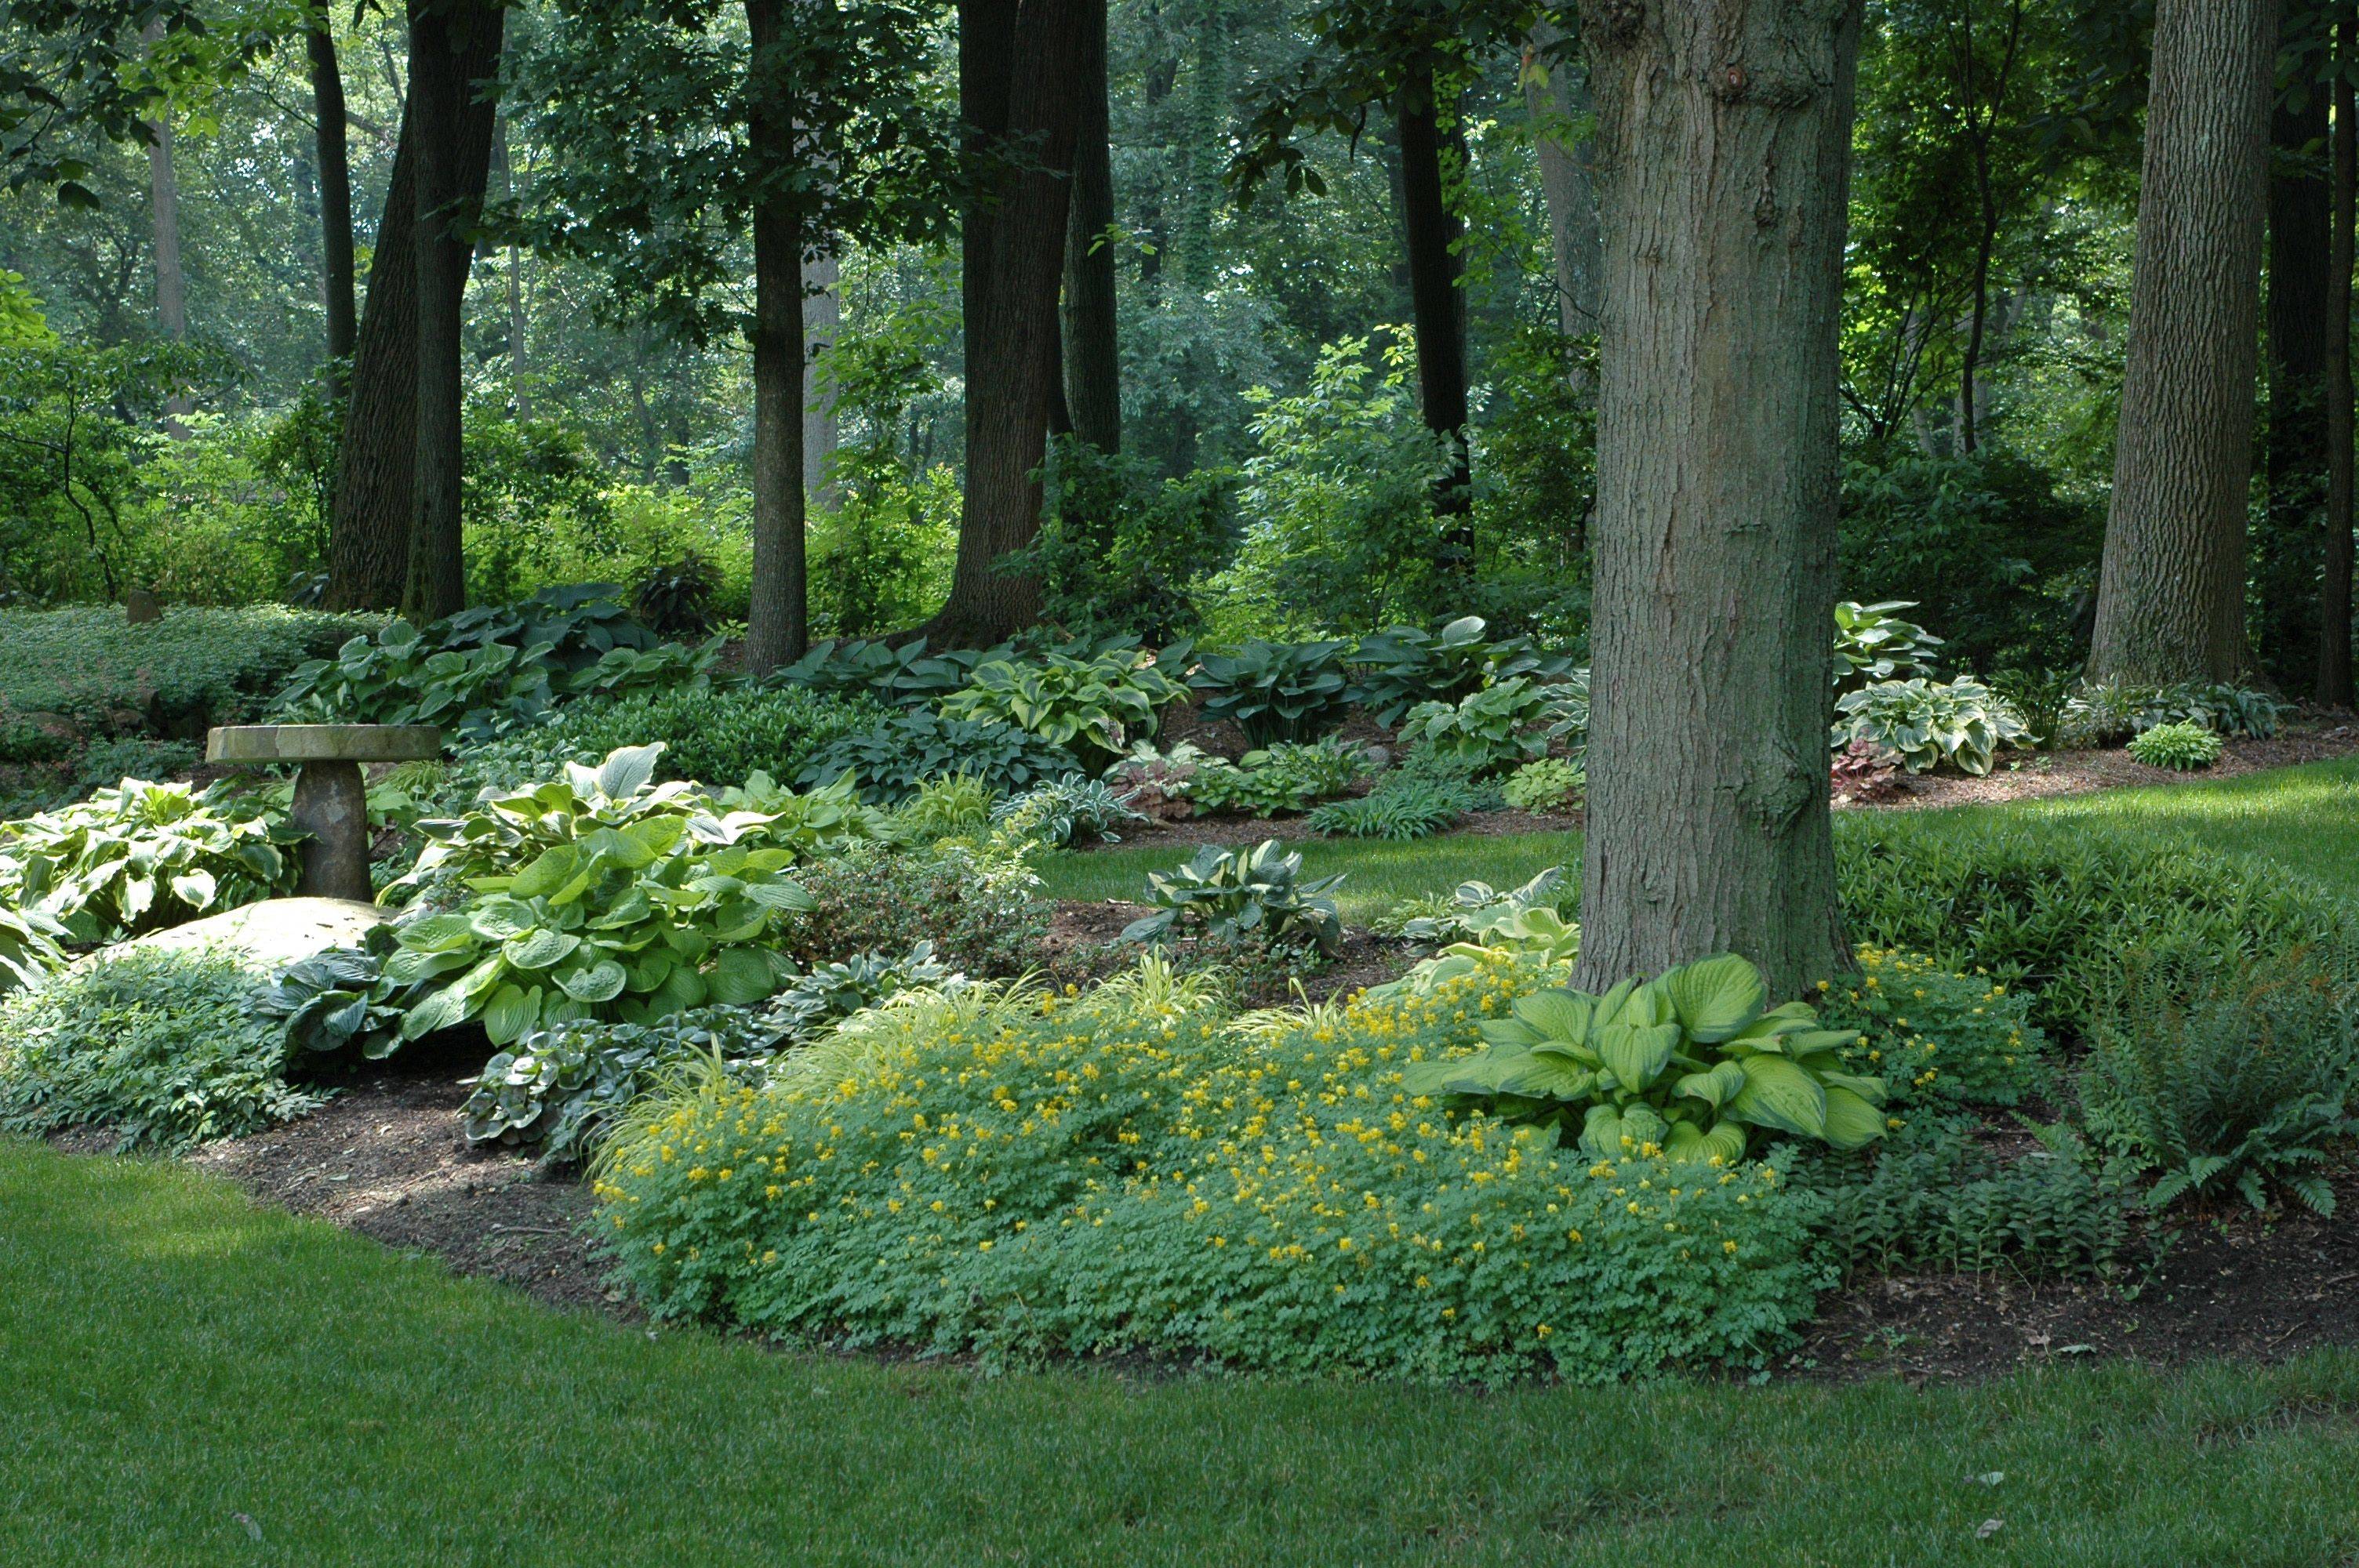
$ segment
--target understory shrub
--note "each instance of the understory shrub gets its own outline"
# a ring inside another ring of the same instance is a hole
[[[452,772],[475,787],[512,785],[527,780],[554,777],[564,762],[593,763],[619,748],[665,742],[658,777],[700,781],[717,785],[741,784],[756,772],[791,779],[825,746],[887,715],[874,702],[789,687],[762,691],[690,687],[570,703],[542,722],[465,751]]]
[[[1314,743],[1281,742],[1245,753],[1234,765],[1214,757],[1201,757],[1187,785],[1188,797],[1201,813],[1211,815],[1243,811],[1261,817],[1308,811],[1319,803],[1345,794],[1371,766],[1366,752],[1358,744],[1331,737]]]
[[[293,1119],[322,1104],[324,1097],[285,1081],[286,1045],[279,1028],[247,1010],[260,979],[226,953],[185,949],[132,951],[90,963],[0,1002],[0,1130],[37,1133],[92,1125],[114,1130],[120,1150],[147,1146],[172,1152],[214,1138],[243,1135]]]
[[[1304,880],[1300,853],[1285,851],[1277,839],[1268,839],[1247,850],[1205,845],[1187,862],[1169,872],[1149,872],[1146,900],[1154,912],[1130,924],[1122,934],[1125,940],[1161,945],[1180,935],[1204,935],[1222,941],[1265,940],[1275,946],[1313,946],[1331,954],[1342,945],[1343,926],[1330,892],[1343,881],[1343,875]]]
[[[2011,1108],[2047,1097],[2055,1085],[2046,1034],[2030,1022],[2031,996],[1980,975],[1959,975],[1921,956],[1864,946],[1856,949],[1858,973],[1819,982],[1819,1012],[1829,1027],[1858,1031],[1863,1042],[1849,1053],[1860,1071],[1880,1074],[1891,1087],[1893,1105]]]
[[[2144,764],[2183,772],[2209,767],[2220,759],[2224,746],[2218,733],[2199,722],[2179,721],[2157,725],[2131,738],[2127,748],[2132,757]]]
[[[904,1345],[1004,1361],[1051,1354],[1134,1354],[1288,1373],[1351,1371],[1442,1383],[1542,1376],[1589,1383],[1722,1363],[1757,1364],[1789,1340],[1830,1272],[1810,1255],[1820,1204],[1769,1168],[1597,1160],[1557,1145],[1553,1132],[1423,1104],[1402,1083],[1408,1064],[1474,1039],[1467,1019],[1505,1014],[1530,979],[1507,960],[1419,996],[1234,1017],[1217,993],[1154,962],[1073,1000],[1038,991],[906,994],[784,1063],[759,1091],[710,1072],[627,1117],[596,1167],[602,1228],[625,1281],[659,1316],[715,1316],[810,1342]]]
[[[108,941],[171,925],[291,891],[300,867],[288,849],[298,836],[284,820],[265,816],[261,802],[217,784],[201,791],[190,785],[126,780],[68,808],[0,824],[0,901],[45,914],[81,942]]]
[[[1188,684],[1205,695],[1201,710],[1206,719],[1237,723],[1250,747],[1260,748],[1280,741],[1309,741],[1340,723],[1350,703],[1350,687],[1342,656],[1347,644],[1340,640],[1286,644],[1255,640],[1240,644],[1233,654],[1203,654]]]
[[[896,850],[864,844],[799,869],[798,878],[811,904],[788,921],[780,938],[786,952],[803,967],[818,966],[857,952],[905,952],[928,942],[942,962],[973,976],[992,977],[1018,974],[1037,965],[1054,910],[1022,863],[956,841],[928,849]]]
[[[1586,790],[1585,770],[1580,763],[1560,758],[1538,758],[1517,768],[1501,788],[1507,806],[1526,812],[1547,813],[1560,811],[1577,803]]]
[[[2097,1138],[2159,1174],[2147,1200],[2158,1208],[2185,1195],[2204,1197],[2231,1188],[2258,1210],[2279,1189],[2323,1216],[2334,1212],[2334,1192],[2321,1172],[2329,1141],[2359,1130],[2351,1112],[2359,1076],[2359,1026],[2347,987],[2320,971],[2310,955],[2298,952],[2223,968],[2209,954],[2165,949],[2140,952],[2102,1009],[2081,1086],[2089,1125]]]
[[[2085,1040],[2093,1025],[2097,998],[2109,988],[2131,948],[2159,944],[2201,949],[2221,962],[2306,947],[2339,980],[2359,978],[2359,947],[2350,917],[2333,899],[2281,875],[2185,842],[2159,850],[2155,838],[2082,822],[1955,820],[1880,814],[1837,838],[1838,882],[1849,931],[1864,943],[1923,954],[1948,970],[1979,974],[2033,991],[2029,1018],[2052,1034]]]
[[[827,784],[850,774],[864,800],[883,806],[897,805],[915,795],[928,780],[962,771],[981,779],[995,795],[1015,795],[1040,783],[1081,771],[1071,754],[1015,726],[996,721],[951,719],[920,709],[894,715],[845,734],[821,748],[796,775],[799,784]]]

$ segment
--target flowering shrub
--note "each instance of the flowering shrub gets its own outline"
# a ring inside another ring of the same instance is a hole
[[[1982,975],[1957,975],[1921,955],[1863,945],[1856,950],[1861,972],[1840,982],[1821,981],[1819,1012],[1828,1027],[1859,1030],[1864,1042],[1852,1054],[1857,1071],[1882,1075],[1896,1104],[1927,1103],[2012,1108],[2046,1094],[2053,1079],[2045,1034],[2029,1021],[2031,997]]]
[[[652,1310],[668,1316],[718,1315],[799,1338],[1010,1357],[1136,1352],[1280,1371],[1349,1370],[1443,1382],[1553,1375],[1586,1382],[1724,1361],[1759,1363],[1807,1315],[1826,1272],[1809,1249],[1817,1200],[1788,1189],[1770,1165],[1592,1159],[1544,1130],[1445,1109],[1403,1087],[1409,1063],[1477,1040],[1475,1022],[1502,1015],[1535,979],[1522,961],[1499,957],[1424,994],[1233,1016],[1205,985],[1152,960],[1084,995],[973,988],[951,997],[907,992],[782,1065],[760,1091],[715,1075],[647,1102],[621,1127],[596,1168],[601,1222],[624,1276]]]

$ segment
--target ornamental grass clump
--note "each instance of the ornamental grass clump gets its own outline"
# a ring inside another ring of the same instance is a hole
[[[1234,1016],[1217,987],[1150,957],[1134,972],[1084,994],[976,987],[953,996],[908,992],[791,1059],[758,1091],[710,1073],[642,1103],[617,1131],[595,1170],[601,1225],[625,1281],[658,1315],[719,1317],[808,1342],[981,1354],[993,1362],[1051,1354],[1136,1354],[1288,1373],[1342,1371],[1440,1382],[1554,1376],[1587,1382],[1720,1363],[1756,1364],[1789,1339],[1827,1275],[1810,1249],[1817,1200],[1789,1189],[1770,1164],[1591,1155],[1560,1143],[1553,1130],[1448,1109],[1404,1085],[1411,1063],[1460,1045],[1535,985],[1538,967],[1503,957],[1422,994]]]

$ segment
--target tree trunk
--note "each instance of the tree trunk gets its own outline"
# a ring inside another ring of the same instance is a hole
[[[2277,27],[2277,0],[2161,0],[2158,7],[2116,469],[2103,559],[2090,672],[2093,678],[2159,683],[2242,678],[2249,667],[2244,627],[2245,540],[2260,265]]]
[[[1417,73],[1400,93],[1397,105],[1402,205],[1422,414],[1428,427],[1452,442],[1455,460],[1435,499],[1438,513],[1454,520],[1446,544],[1458,571],[1472,573],[1471,487],[1466,448],[1467,401],[1464,297],[1459,283],[1463,262],[1454,249],[1461,225],[1445,200],[1435,78],[1430,66]]]
[[[2324,400],[2327,353],[2331,189],[2316,152],[2329,136],[2326,92],[2314,89],[2301,109],[2277,108],[2271,117],[2272,158],[2268,198],[2268,256],[2265,325],[2269,378],[2269,411],[2265,448],[2268,512],[2256,564],[2260,595],[2258,656],[2268,674],[2289,690],[2313,683],[2322,493],[2328,453]]]
[[[2327,325],[2327,506],[2315,696],[2322,707],[2348,708],[2353,706],[2353,570],[2354,513],[2354,389],[2351,361],[2354,255],[2354,194],[2359,194],[2359,109],[2349,76],[2355,40],[2359,42],[2359,19],[2346,13],[2337,26],[2332,168],[2332,207]]]
[[[315,108],[322,250],[322,290],[332,385],[340,385],[356,343],[355,267],[345,103],[335,44],[323,10],[305,31]]]
[[[404,613],[422,622],[454,613],[466,603],[462,520],[463,296],[473,248],[471,232],[487,182],[495,110],[478,87],[496,71],[506,12],[491,0],[410,0],[410,107],[418,130],[413,214],[416,285],[417,389],[408,573],[401,600]]]
[[[1059,384],[1058,315],[1087,34],[1086,13],[1097,0],[972,0],[962,8],[961,90],[970,124],[987,130],[995,105],[1008,143],[1022,154],[992,182],[998,200],[986,213],[971,209],[966,235],[966,464],[963,514],[949,600],[926,630],[939,640],[983,644],[1000,640],[1039,618],[1039,584],[1028,576],[998,571],[1000,557],[1030,543],[1038,530],[1042,490],[1036,473],[1044,457],[1052,395]],[[970,28],[1005,16],[1006,31],[995,38],[968,38]]]
[[[517,421],[527,421],[533,416],[528,388],[529,365],[524,267],[526,252],[513,241],[506,246],[503,270],[507,318],[506,335],[513,411]],[[516,193],[516,179],[512,161],[508,121],[501,117],[496,124],[493,153],[503,197],[513,199]]]
[[[1599,312],[1597,291],[1602,265],[1595,184],[1591,162],[1594,148],[1575,140],[1579,123],[1592,113],[1588,83],[1579,62],[1564,59],[1541,64],[1545,52],[1559,44],[1561,30],[1543,22],[1530,29],[1530,54],[1535,62],[1525,73],[1526,105],[1532,124],[1543,198],[1549,219],[1560,332],[1570,341],[1595,331]]]
[[[1065,400],[1074,435],[1107,454],[1120,450],[1122,426],[1114,249],[1106,237],[1114,217],[1109,141],[1106,0],[1087,0],[1084,72],[1078,85],[1080,114],[1066,253],[1060,334]]]
[[[390,609],[399,602],[407,576],[417,408],[417,273],[415,251],[415,116],[405,110],[375,246],[365,306],[356,334],[332,505],[328,605],[340,609]]]
[[[184,341],[187,336],[186,290],[177,215],[178,185],[173,153],[173,135],[168,110],[147,124],[157,316],[163,333],[175,341]],[[180,419],[192,411],[192,401],[177,393],[166,399],[164,428],[176,438],[184,438],[190,434]],[[161,18],[150,21],[141,34],[143,57],[165,33]]]
[[[1835,889],[1828,784],[1830,637],[1837,536],[1838,331],[1860,6],[1810,0],[1667,0],[1644,7],[1591,0],[1582,6],[1598,124],[1604,261],[1589,810],[1578,983],[1593,989],[1721,951],[1743,953],[1784,996],[1846,965]]]
[[[832,511],[841,504],[832,464],[841,438],[834,385],[821,363],[841,331],[840,271],[838,258],[831,252],[812,256],[804,265],[802,318],[807,363],[804,378],[802,470],[808,505]]]
[[[789,199],[758,200],[752,218],[756,297],[751,332],[755,389],[753,454],[753,564],[745,660],[748,672],[758,676],[802,655],[808,634],[803,454],[803,232],[801,216]],[[773,73],[785,27],[784,0],[745,0],[755,74],[748,129],[750,147],[757,168],[773,171],[788,168],[797,152],[791,114],[765,80]]]

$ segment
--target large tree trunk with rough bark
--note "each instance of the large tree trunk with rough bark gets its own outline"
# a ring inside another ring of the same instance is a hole
[[[803,237],[800,215],[787,201],[758,201],[753,215],[756,301],[751,333],[755,387],[752,579],[745,658],[749,672],[758,675],[800,656],[807,642],[806,516],[803,464]],[[756,80],[749,119],[749,143],[757,166],[773,170],[788,167],[796,149],[791,114],[762,82],[784,39],[785,0],[745,0]]]
[[[417,332],[415,234],[415,114],[404,112],[374,252],[365,305],[356,333],[332,507],[328,603],[338,609],[391,609],[400,599],[408,573],[410,500],[416,435]]]
[[[355,265],[345,101],[336,48],[323,10],[305,30],[314,102],[322,248],[322,291],[329,359],[338,365],[334,377],[340,379],[354,349],[356,334]]]
[[[964,510],[949,600],[925,630],[944,643],[989,643],[1038,620],[1040,585],[1029,576],[999,570],[1002,558],[1033,541],[1040,524],[1041,488],[1038,479],[1060,372],[1058,309],[1068,227],[1090,0],[970,0],[961,6],[961,92],[972,139],[987,148],[1004,145],[1015,152],[985,199],[966,213],[964,297],[967,371]]]
[[[1579,134],[1592,109],[1584,70],[1577,60],[1550,59],[1562,36],[1557,27],[1542,23],[1532,27],[1525,82],[1527,110],[1531,119],[1544,203],[1549,219],[1560,328],[1566,339],[1578,339],[1595,330],[1599,313],[1597,292],[1602,265],[1596,193],[1591,162],[1594,151]]]
[[[2277,0],[2160,0],[2157,13],[2129,330],[2114,480],[2104,553],[2090,672],[2094,678],[2147,682],[2237,679],[2250,667],[2244,626],[2246,513],[2254,412],[2258,294],[2277,29]]]
[[[1743,953],[1787,996],[1844,965],[1829,813],[1830,634],[1837,538],[1838,330],[1860,8],[1855,0],[1587,0],[1582,11],[1599,121],[1599,181],[1605,236],[1589,806],[1578,983],[1595,988],[1722,951]]]
[[[1452,521],[1447,543],[1455,569],[1470,575],[1473,569],[1472,497],[1466,447],[1467,402],[1464,297],[1459,284],[1463,264],[1455,248],[1461,226],[1445,198],[1441,162],[1442,133],[1434,71],[1429,65],[1402,88],[1397,107],[1405,254],[1411,298],[1422,416],[1428,427],[1453,442],[1457,459],[1436,496],[1437,511]]]
[[[2325,398],[2330,263],[2330,184],[2319,156],[2329,135],[2326,92],[2313,89],[2299,109],[2280,104],[2272,115],[2266,336],[2269,379],[2269,408],[2265,453],[2269,511],[2256,566],[2261,604],[2258,655],[2266,671],[2288,689],[2306,688],[2313,680],[2327,444]]]
[[[1066,255],[1060,329],[1065,399],[1074,436],[1109,454],[1120,449],[1122,419],[1119,375],[1115,254],[1106,233],[1114,220],[1109,138],[1106,0],[1091,0],[1087,5],[1084,76],[1079,86],[1080,111]]]
[[[2359,207],[2359,102],[2350,81],[2359,20],[2347,13],[2338,21],[2332,157],[2332,189],[2327,333],[2327,438],[2328,483],[2315,697],[2322,707],[2347,708],[2353,706],[2353,573],[2354,513],[2354,387],[2351,363],[2354,207]]]
[[[410,108],[417,124],[413,261],[417,275],[417,401],[408,573],[402,598],[404,613],[424,622],[463,609],[465,595],[462,524],[463,295],[473,250],[472,234],[488,179],[495,113],[482,86],[496,73],[506,13],[494,0],[410,0]]]

